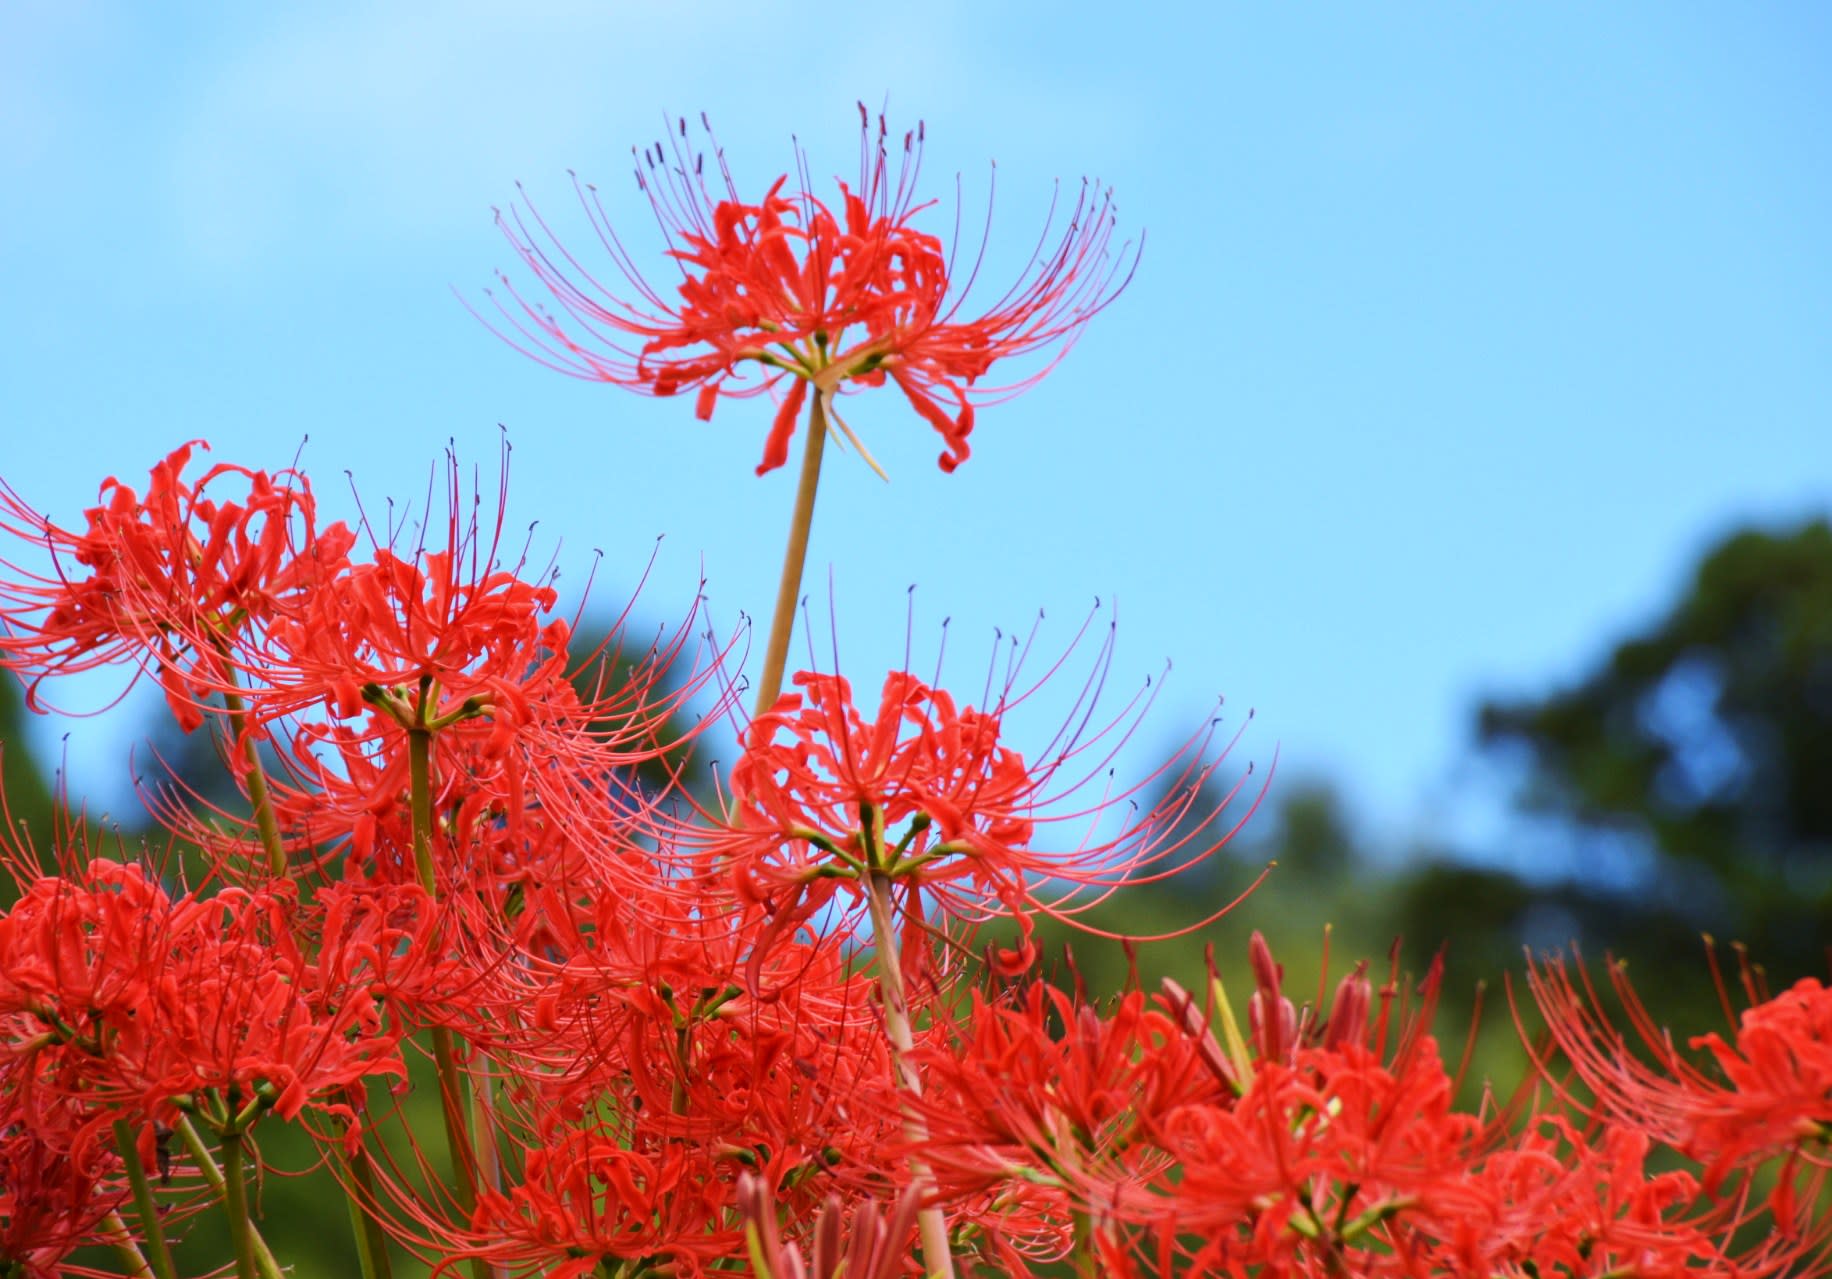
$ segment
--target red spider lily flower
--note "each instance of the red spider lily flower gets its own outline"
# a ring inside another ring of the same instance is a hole
[[[739,911],[698,894],[692,917],[652,902],[631,902],[627,890],[599,895],[568,936],[554,935],[556,953],[525,954],[501,973],[492,1050],[510,1062],[536,1110],[520,1127],[541,1131],[541,1116],[621,1096],[620,1111],[639,1118],[634,1135],[646,1141],[689,1141],[769,1178],[781,1199],[813,1212],[831,1175],[880,1189],[901,1171],[890,1142],[899,1127],[889,1059],[869,978],[853,970],[837,937],[773,935],[757,910]],[[681,885],[658,876],[650,897],[681,896]],[[527,1139],[511,1127],[511,1145]]]
[[[1362,1047],[1300,1050],[1293,1065],[1263,1062],[1243,1096],[1229,1104],[1190,1106],[1164,1119],[1161,1141],[1181,1174],[1175,1185],[1145,1196],[1122,1200],[1116,1215],[1149,1220],[1162,1214],[1162,1195],[1169,1193],[1178,1230],[1233,1238],[1265,1259],[1358,1244],[1371,1229],[1448,1182],[1455,1182],[1492,1140],[1479,1118],[1452,1110],[1452,1087],[1432,1038],[1420,1035],[1389,1064]]]
[[[1504,1147],[1508,1130],[1500,1117],[1460,1113],[1452,1106],[1455,1088],[1429,1032],[1442,970],[1435,962],[1421,985],[1416,1010],[1399,998],[1397,975],[1381,993],[1379,1015],[1371,1015],[1373,988],[1361,964],[1339,983],[1324,1020],[1311,1008],[1297,1010],[1281,992],[1282,971],[1257,933],[1249,946],[1254,990],[1245,1035],[1234,1020],[1211,957],[1210,1007],[1205,1015],[1176,983],[1167,982],[1158,1006],[1181,1042],[1168,1049],[1202,1085],[1189,1081],[1148,1107],[1149,1092],[1136,1090],[1139,1120],[1123,1175],[1089,1178],[1088,1208],[1100,1226],[1092,1243],[1103,1257],[1156,1253],[1161,1272],[1193,1275],[1438,1274],[1424,1260],[1435,1197],[1442,1188],[1459,1186],[1486,1155]],[[1220,1043],[1209,1027],[1219,1021]]]
[[[689,649],[708,638],[698,626],[698,599],[681,622],[639,647],[626,636],[633,601],[587,653],[574,646],[573,621],[554,614],[558,599],[550,572],[531,582],[523,574],[528,555],[504,548],[501,494],[492,524],[480,514],[481,502],[467,498],[455,461],[448,463],[442,543],[377,547],[367,563],[345,563],[236,645],[230,658],[244,677],[248,721],[278,747],[279,768],[266,782],[284,839],[295,857],[322,864],[334,849],[347,849],[370,874],[387,875],[381,863],[411,847],[408,803],[415,739],[429,748],[433,807],[446,819],[433,837],[447,851],[488,822],[518,826],[522,812],[540,806],[553,822],[588,820],[597,826],[575,842],[603,839],[607,811],[650,803],[635,782],[637,770],[678,753],[700,727],[679,714],[711,676],[714,667]],[[167,824],[216,848],[223,841],[172,811]],[[443,857],[442,874],[457,870]]]
[[[1446,1180],[1394,1224],[1385,1242],[1394,1253],[1431,1261],[1432,1274],[1719,1276],[1757,1279],[1761,1276],[1822,1273],[1827,1226],[1790,1237],[1767,1226],[1737,1200],[1711,1201],[1691,1173],[1649,1167],[1656,1148],[1645,1133],[1614,1125],[1576,1125],[1560,1115],[1540,1115],[1506,1148],[1489,1155],[1460,1179]]]
[[[1744,1011],[1730,1040],[1715,1033],[1692,1038],[1691,1049],[1708,1054],[1715,1072],[1679,1052],[1636,995],[1621,963],[1610,963],[1611,982],[1649,1061],[1631,1051],[1625,1037],[1610,1024],[1586,972],[1575,984],[1562,957],[1529,964],[1528,983],[1558,1047],[1595,1095],[1595,1108],[1614,1121],[1643,1131],[1705,1165],[1705,1189],[1715,1193],[1731,1171],[1784,1155],[1789,1163],[1777,1180],[1772,1205],[1779,1221],[1791,1220],[1795,1204],[1795,1168],[1801,1161],[1832,1168],[1832,989],[1811,977]]]
[[[923,1096],[914,1102],[926,1129],[918,1142],[905,1142],[934,1179],[956,1231],[970,1230],[982,1255],[1002,1272],[1027,1272],[1019,1258],[1056,1262],[1116,1227],[1115,1208],[1125,1194],[1165,1173],[1169,1160],[1156,1136],[1162,1120],[1186,1107],[1219,1100],[1225,1089],[1201,1064],[1201,1044],[1185,1032],[1180,1019],[1131,990],[1106,1012],[1038,982],[1013,1001],[990,1001],[978,996],[952,1037],[912,1053],[925,1082]],[[1079,1240],[1070,1223],[1083,1223]]]
[[[1232,743],[1210,757],[1218,719],[1198,731],[1153,775],[1123,792],[1107,789],[1091,804],[1071,809],[1074,795],[1090,784],[1110,785],[1110,764],[1155,697],[1148,686],[1114,718],[1096,721],[1095,699],[1111,659],[1111,633],[1071,720],[1031,763],[1003,739],[1003,719],[1041,685],[1019,690],[1015,667],[987,710],[958,707],[951,695],[904,671],[888,674],[874,718],[862,714],[844,677],[808,672],[793,675],[795,688],[750,724],[730,777],[731,817],[710,842],[745,897],[800,918],[841,894],[858,900],[874,878],[887,880],[905,918],[917,926],[904,931],[907,952],[920,972],[924,928],[939,919],[971,927],[994,917],[1013,917],[1022,932],[1018,944],[993,956],[1006,972],[1022,971],[1033,961],[1032,914],[1043,914],[1085,927],[1076,917],[1122,886],[1164,880],[1215,853],[1252,814],[1252,808],[1224,832],[1217,821],[1252,773],[1251,765],[1224,795],[1212,800],[1206,788]],[[1065,822],[1086,825],[1081,840],[1065,848],[1045,847],[1045,832]],[[1113,832],[1106,820],[1152,787],[1160,797]],[[1192,928],[1217,918],[1235,903],[1229,901]]]
[[[1105,1214],[1117,1183],[1135,1181],[1161,1170],[1166,1160],[1155,1143],[1155,1125],[1168,1113],[1185,1106],[1220,1102],[1222,1085],[1200,1062],[1201,1047],[1174,1017],[1149,1005],[1141,991],[1129,991],[1106,1013],[1038,982],[1013,1003],[989,1002],[977,993],[954,1042],[915,1054],[926,1081],[920,1107],[929,1129],[921,1153],[947,1194],[955,1194],[1017,1180],[1054,1185],[1070,1192],[1085,1212]]]
[[[528,716],[528,699],[561,684],[570,625],[552,614],[559,596],[550,583],[523,580],[526,551],[512,569],[502,567],[504,503],[498,500],[493,525],[483,525],[479,501],[466,501],[457,459],[447,456],[443,544],[425,549],[436,525],[429,511],[420,545],[378,545],[367,563],[348,563],[336,577],[325,577],[290,611],[275,619],[259,646],[249,646],[243,658],[257,686],[255,708],[262,719],[321,705],[338,719],[359,718],[371,703],[408,727],[424,728],[483,715],[506,727]],[[506,447],[499,488],[507,492]]]
[[[797,155],[798,182],[782,176],[757,203],[743,200],[707,127],[718,178],[707,177],[703,155],[690,154],[684,119],[668,140],[644,152],[636,173],[682,275],[675,299],[648,283],[616,233],[594,187],[578,188],[596,235],[627,288],[597,278],[560,241],[531,205],[497,220],[517,254],[570,319],[567,323],[525,299],[501,276],[512,304],[496,303],[512,345],[559,372],[659,396],[695,391],[697,416],[709,420],[719,396],[781,396],[758,474],[780,466],[810,386],[830,412],[836,392],[893,382],[945,441],[940,467],[950,472],[968,457],[975,407],[1008,398],[1037,381],[1060,359],[1088,321],[1119,294],[1137,263],[1129,245],[1109,254],[1114,221],[1111,194],[1084,182],[1059,241],[1052,243],[1054,208],[1026,270],[984,314],[970,320],[962,314],[980,265],[977,259],[962,282],[940,240],[913,225],[929,204],[916,201],[924,129],[904,134],[899,160],[892,161],[887,125],[861,108],[861,163],[857,186],[839,181],[839,201],[832,208],[811,190],[805,157]],[[1000,360],[1042,353],[1044,366],[999,386],[979,382]]]
[[[150,953],[190,926],[189,913],[140,868],[98,858],[81,867],[75,879],[47,876],[27,883],[18,902],[0,918],[0,1014],[28,1013],[42,1022],[77,1036],[92,1027],[128,1026],[151,1001],[160,973]]]
[[[521,1177],[505,1189],[482,1190],[468,1230],[450,1230],[444,1258],[432,1273],[441,1276],[476,1257],[513,1275],[571,1279],[614,1269],[617,1262],[641,1262],[629,1271],[693,1276],[706,1272],[707,1263],[742,1252],[742,1229],[729,1223],[732,1192],[711,1150],[693,1143],[671,1142],[648,1149],[631,1149],[617,1132],[588,1123],[557,1129],[523,1156]]]
[[[256,1100],[283,1120],[295,1118],[308,1106],[352,1124],[358,1117],[343,1104],[346,1090],[370,1077],[406,1077],[397,1046],[399,1031],[384,1026],[368,987],[373,973],[359,961],[369,939],[346,933],[331,937],[332,944],[314,955],[299,945],[291,926],[298,909],[286,883],[256,894],[228,887],[209,900],[214,943],[175,958],[170,989],[182,1003],[152,1010],[161,1020],[155,1053],[143,1064],[148,1097],[177,1097],[203,1088],[218,1096]]]
[[[494,955],[479,964],[463,942],[470,919],[410,882],[374,882],[351,877],[322,886],[295,927],[307,940],[313,964],[312,998],[321,1006],[334,991],[342,1002],[372,1002],[381,1018],[368,1032],[371,1040],[426,1026],[456,1023],[479,1005],[481,980],[501,961]],[[378,1064],[374,1074],[394,1073]]]
[[[0,530],[48,549],[55,561],[49,575],[0,561],[0,663],[29,678],[34,707],[44,677],[123,662],[154,671],[179,721],[188,731],[201,723],[204,701],[227,686],[224,654],[245,627],[266,622],[299,592],[337,569],[355,538],[342,524],[316,529],[314,497],[303,475],[218,464],[193,481],[182,475],[198,442],[180,446],[153,468],[145,496],[114,478],[107,479],[83,533],[67,532],[30,508],[14,491],[0,483]],[[245,484],[246,495],[228,499],[220,491],[229,483]]]
[[[243,1124],[266,1110],[293,1119],[309,1105],[351,1119],[337,1096],[369,1075],[403,1075],[393,1036],[382,1028],[367,990],[369,974],[356,969],[341,944],[314,957],[298,946],[291,927],[298,908],[283,885],[258,894],[230,888],[211,898],[169,896],[139,868],[97,858],[69,876],[40,878],[0,923],[0,1013],[12,1014],[13,1054],[56,1052],[87,1079],[100,1123],[123,1116],[171,1116],[171,1107],[197,1111],[221,1127],[247,1106]]]
[[[53,1279],[110,1273],[67,1265],[66,1258],[82,1245],[103,1242],[103,1220],[126,1204],[129,1196],[118,1159],[96,1147],[85,1155],[62,1149],[37,1132],[8,1123],[0,1131],[0,1273],[12,1279]]]

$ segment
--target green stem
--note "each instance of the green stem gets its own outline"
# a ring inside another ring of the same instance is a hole
[[[113,1123],[114,1135],[127,1172],[143,1237],[151,1254],[152,1265],[159,1279],[175,1279],[176,1273],[152,1191],[140,1159],[132,1128],[124,1121],[118,1120]]]
[[[431,757],[432,734],[430,730],[415,728],[408,731],[410,778],[410,810],[412,826],[412,847],[416,870],[421,886],[429,897],[437,897],[437,875],[431,851],[432,818]]]
[[[1096,1233],[1092,1213],[1077,1208],[1073,1213],[1073,1237],[1074,1273],[1084,1279],[1092,1279],[1096,1276],[1097,1252],[1095,1245]]]
[[[502,1161],[498,1147],[487,1135],[496,1131],[495,1115],[499,1096],[496,1077],[487,1072],[480,1078],[473,1074],[471,1082],[471,1096],[473,1116],[472,1131],[479,1135],[475,1147],[481,1186],[500,1192],[503,1185]]]
[[[277,877],[286,877],[291,866],[279,831],[277,820],[255,737],[250,730],[245,700],[231,687],[225,687],[223,696],[232,735],[241,752],[246,767],[245,784],[256,819],[258,832],[272,872]],[[236,676],[225,655],[224,664],[226,684],[233,685]]]
[[[806,438],[781,575],[753,712],[759,715],[770,708],[780,694],[808,546],[827,425],[821,393],[816,389],[812,394]]]
[[[671,1113],[678,1116],[687,1114],[688,1098],[685,1081],[691,1049],[691,1025],[682,1025],[676,1029],[676,1060],[673,1071],[674,1077],[671,1092]]]
[[[371,1205],[376,1202],[374,1177],[366,1149],[359,1145],[353,1154],[344,1158],[354,1189],[345,1191],[362,1279],[392,1279],[387,1237],[372,1214]]]
[[[224,1204],[229,1217],[229,1226],[236,1259],[237,1279],[257,1279],[245,1180],[243,1135],[239,1132],[222,1136],[223,1165],[222,1174],[225,1181]]]
[[[891,1042],[893,1062],[901,1088],[913,1098],[921,1097],[920,1079],[908,1057],[914,1046],[900,956],[900,944],[890,903],[891,878],[877,871],[867,877],[867,900],[874,933],[874,948],[887,1034]],[[925,1275],[951,1278],[955,1274],[944,1214],[938,1205],[920,1210],[918,1221]],[[904,1130],[912,1149],[920,1149],[929,1140],[926,1123],[915,1106],[905,1103]],[[920,1182],[932,1181],[926,1161],[913,1154],[908,1161],[913,1177]]]
[[[431,1032],[435,1061],[438,1077],[445,1131],[455,1177],[454,1197],[468,1224],[475,1207],[477,1171],[476,1161],[469,1137],[462,1077],[458,1066],[455,1038],[448,1027],[434,1027]]]
[[[458,1064],[455,1039],[449,1027],[433,1027],[430,1032],[439,1084],[442,1118],[454,1175],[453,1197],[467,1227],[470,1223],[476,1207],[478,1168],[468,1129],[464,1088]],[[437,877],[431,849],[433,827],[431,766],[432,730],[418,727],[408,730],[412,843],[416,869],[421,885],[431,898],[437,895]],[[430,680],[422,678],[418,714],[425,721],[431,696]],[[475,1279],[491,1279],[488,1263],[475,1257],[470,1265]]]
[[[199,1171],[218,1199],[227,1202],[227,1182],[223,1171],[218,1166],[209,1148],[188,1116],[180,1115],[174,1127],[197,1164]],[[256,1264],[262,1279],[286,1279],[285,1275],[264,1239],[252,1222],[247,1222],[254,1252]]]
[[[131,1232],[118,1212],[110,1212],[101,1221],[101,1233],[115,1250],[133,1279],[153,1279],[153,1274],[144,1255],[140,1251],[134,1240]],[[13,1274],[10,1266],[4,1273]],[[163,1273],[159,1279],[167,1279]]]

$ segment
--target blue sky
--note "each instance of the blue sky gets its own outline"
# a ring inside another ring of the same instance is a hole
[[[946,206],[959,171],[970,219],[984,208],[989,160],[1000,166],[992,236],[1003,261],[1030,248],[1055,181],[1093,173],[1116,188],[1124,235],[1150,230],[1139,276],[1057,371],[1023,398],[983,413],[971,461],[952,477],[934,468],[937,438],[891,395],[848,415],[895,477],[888,487],[857,465],[830,470],[810,560],[817,588],[831,565],[848,667],[880,671],[903,653],[906,587],[916,582],[918,651],[951,616],[950,669],[975,688],[994,626],[1025,626],[1040,607],[1064,643],[1095,595],[1119,605],[1121,682],[1176,664],[1136,763],[1206,713],[1215,695],[1258,714],[1242,750],[1292,775],[1331,774],[1382,834],[1479,829],[1491,796],[1461,767],[1473,698],[1572,676],[1610,637],[1652,618],[1706,543],[1738,522],[1792,520],[1832,506],[1831,10],[1817,4],[1159,5],[1130,9],[944,3],[814,17],[806,7],[606,3],[154,6],[15,0],[0,11],[0,266],[12,303],[0,318],[0,473],[45,510],[74,520],[104,474],[137,475],[182,438],[207,437],[221,458],[278,467],[299,449],[334,509],[350,469],[367,499],[420,494],[445,444],[489,467],[504,423],[515,446],[510,523],[537,519],[577,581],[601,547],[607,604],[667,534],[643,607],[659,622],[687,606],[704,565],[716,620],[768,608],[793,478],[753,478],[769,407],[729,402],[704,426],[686,401],[653,401],[549,374],[496,343],[460,306],[512,260],[490,219],[522,179],[547,213],[569,214],[568,167],[599,183],[637,253],[656,250],[648,210],[628,178],[630,146],[654,138],[665,112],[710,113],[742,186],[757,192],[789,165],[796,134],[821,178],[854,171],[857,98],[928,126],[927,175]],[[81,724],[70,754],[79,789],[118,773],[123,727]]]

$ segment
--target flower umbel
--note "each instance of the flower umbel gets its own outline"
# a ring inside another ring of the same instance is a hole
[[[1114,787],[1110,766],[1155,700],[1150,681],[1116,714],[1096,714],[1111,659],[1111,626],[1069,720],[1029,759],[1011,746],[1004,720],[1062,668],[1066,653],[1034,684],[1019,683],[1030,645],[1013,648],[1012,664],[978,710],[905,670],[887,674],[873,714],[855,698],[850,682],[838,674],[798,671],[789,692],[751,721],[730,776],[731,814],[705,840],[735,880],[740,896],[798,917],[835,901],[855,904],[877,886],[890,890],[917,931],[946,922],[970,931],[990,919],[1008,919],[1020,929],[1017,946],[994,954],[999,967],[1015,972],[1031,966],[1033,917],[1042,914],[1096,932],[1077,918],[1122,887],[1161,881],[1215,854],[1252,813],[1263,785],[1240,816],[1222,816],[1253,775],[1251,764],[1226,786],[1209,788],[1240,730],[1217,743],[1219,716],[1200,726],[1155,773],[1131,787]],[[1191,927],[1213,921],[1233,905],[1227,901]]]
[[[596,188],[574,181],[598,239],[622,278],[622,285],[596,277],[557,237],[531,203],[497,214],[512,246],[570,320],[525,299],[503,275],[509,302],[495,300],[511,344],[557,371],[661,397],[695,391],[697,416],[709,420],[719,397],[772,393],[780,402],[757,473],[783,465],[795,423],[811,386],[840,432],[865,451],[832,407],[836,392],[893,381],[945,442],[939,465],[949,472],[967,458],[976,405],[1000,401],[1036,382],[1066,352],[1084,325],[1124,288],[1138,259],[1130,244],[1108,251],[1115,220],[1110,192],[1084,180],[1058,240],[1055,205],[1026,269],[985,313],[969,319],[962,312],[986,252],[983,241],[961,281],[954,252],[913,223],[933,202],[916,199],[925,129],[906,132],[894,161],[887,123],[861,106],[860,172],[856,187],[842,180],[833,206],[814,194],[805,156],[797,152],[797,177],[780,176],[755,203],[742,198],[708,125],[706,137],[718,175],[710,180],[682,119],[665,142],[643,151],[635,171],[682,275],[673,298],[647,281],[614,229]],[[996,387],[979,383],[996,361],[1045,353],[1044,366]]]

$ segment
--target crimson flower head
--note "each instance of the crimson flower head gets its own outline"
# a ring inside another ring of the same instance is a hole
[[[1005,399],[1040,379],[1127,282],[1138,258],[1129,245],[1109,251],[1114,222],[1111,193],[1085,181],[1058,236],[1054,206],[1024,273],[977,318],[964,310],[984,256],[984,242],[961,278],[953,250],[914,223],[933,202],[917,200],[924,129],[905,132],[895,161],[888,126],[861,107],[861,168],[856,186],[841,180],[832,204],[816,194],[800,153],[795,177],[778,177],[758,201],[743,199],[707,126],[716,175],[705,174],[705,154],[692,152],[684,120],[642,155],[635,174],[662,229],[681,279],[672,291],[650,285],[614,230],[596,188],[576,183],[583,205],[618,277],[595,275],[563,245],[531,204],[497,215],[505,236],[565,316],[526,300],[504,276],[509,302],[496,299],[511,344],[557,371],[661,397],[694,391],[698,418],[709,419],[720,396],[774,395],[780,404],[757,473],[780,467],[809,388],[862,454],[863,446],[832,410],[836,392],[894,382],[945,443],[939,465],[950,472],[968,457],[975,406]],[[981,382],[997,361],[1032,354],[1044,356],[1043,366],[997,386]]]
[[[730,813],[708,840],[742,898],[794,916],[836,899],[855,905],[876,881],[888,881],[905,917],[917,925],[952,921],[969,930],[994,918],[1010,919],[1019,929],[1018,946],[993,956],[1000,968],[1020,972],[1034,959],[1033,916],[1041,914],[1096,932],[1077,918],[1121,887],[1166,879],[1214,854],[1252,813],[1225,824],[1221,815],[1251,777],[1251,765],[1229,786],[1208,788],[1233,741],[1214,749],[1219,718],[1202,725],[1154,774],[1128,789],[1111,785],[1111,765],[1153,701],[1149,684],[1110,719],[1095,712],[1112,654],[1110,632],[1072,718],[1029,759],[1010,744],[1005,717],[1038,691],[1018,684],[1021,654],[979,710],[904,670],[888,673],[873,709],[841,675],[802,671],[791,677],[794,688],[749,724],[730,776]],[[1233,903],[1225,903],[1201,922],[1220,917]]]
[[[152,468],[145,494],[112,477],[106,480],[81,532],[59,527],[0,482],[0,532],[49,551],[54,563],[48,571],[23,568],[0,559],[7,580],[0,583],[0,664],[28,681],[35,709],[38,683],[48,676],[84,671],[112,663],[136,664],[155,673],[179,722],[189,731],[202,722],[202,705],[228,685],[223,656],[244,630],[268,623],[344,563],[355,537],[341,522],[319,529],[314,496],[304,476],[290,470],[273,474],[227,463],[214,464],[194,479],[184,475],[201,440],[175,448]]]
[[[1777,1178],[1770,1199],[1778,1219],[1789,1219],[1796,1205],[1793,1173],[1802,1163],[1822,1170],[1832,1163],[1832,989],[1810,977],[1769,998],[1746,970],[1745,989],[1752,999],[1729,1037],[1715,1033],[1691,1038],[1692,1055],[1682,1053],[1640,1000],[1619,960],[1609,965],[1609,978],[1626,1020],[1645,1052],[1637,1054],[1606,1012],[1588,972],[1555,956],[1528,965],[1528,983],[1556,1045],[1597,1098],[1594,1109],[1611,1121],[1643,1133],[1704,1164],[1704,1189],[1715,1194],[1733,1173],[1780,1157],[1788,1169]]]

